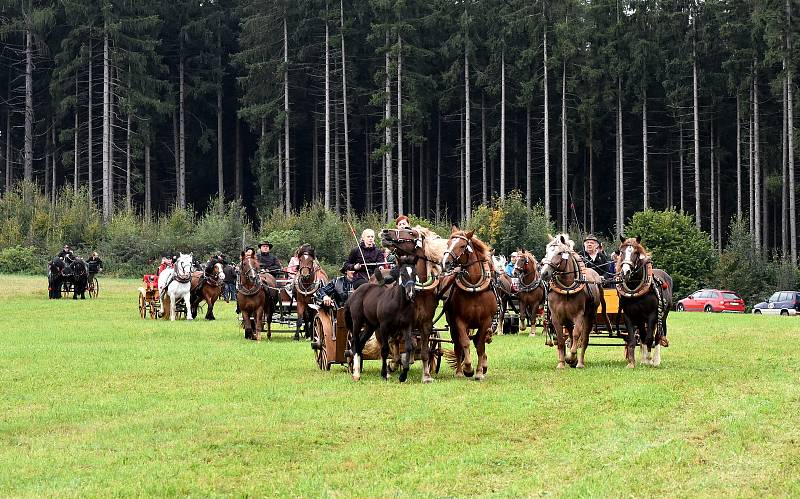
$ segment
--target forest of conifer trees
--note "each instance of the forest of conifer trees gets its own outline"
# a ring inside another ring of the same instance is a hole
[[[252,214],[281,209],[289,213],[314,200],[337,212],[378,210],[389,218],[404,212],[451,221],[468,220],[475,206],[519,189],[528,204],[541,204],[560,229],[578,225],[589,231],[614,234],[633,213],[647,208],[684,210],[721,248],[733,217],[746,219],[758,249],[775,251],[797,262],[794,74],[800,58],[792,46],[799,30],[791,15],[800,10],[798,0],[361,0],[0,0],[0,188],[4,193],[20,180],[35,181],[53,199],[61,189],[87,188],[107,220],[117,210],[132,210],[149,217],[175,205],[205,208],[215,196],[241,201]]]

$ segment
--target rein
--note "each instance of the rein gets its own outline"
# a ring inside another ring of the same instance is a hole
[[[304,296],[310,296],[316,293],[317,290],[321,287],[322,283],[321,279],[314,280],[310,286],[303,281],[303,277],[299,269],[294,281],[294,287],[297,292]],[[315,266],[311,270],[313,271],[308,276],[310,277],[315,275],[320,268]],[[309,268],[311,267],[300,267],[303,268]]]
[[[642,267],[640,267],[644,278],[641,281],[634,289],[630,289],[627,283],[629,281],[621,277],[621,269],[616,272],[616,289],[619,295],[628,298],[635,298],[643,296],[651,289],[654,280],[652,260],[647,259]]]
[[[578,269],[571,271],[560,271],[553,268],[553,274],[550,280],[550,290],[554,291],[560,294],[569,296],[581,292],[585,287],[588,281],[584,278],[585,266],[582,260],[574,251],[570,251],[571,260]],[[570,286],[563,283],[559,276],[570,275],[577,275]]]
[[[255,269],[250,265],[247,273],[240,272],[237,278],[236,288],[237,292],[245,296],[253,296],[261,291],[261,283],[257,281],[252,281],[249,277],[249,273]],[[247,277],[247,281],[251,283],[253,287],[248,287],[243,284],[241,280],[242,276],[243,275]],[[256,274],[256,279],[260,280],[257,275]]]

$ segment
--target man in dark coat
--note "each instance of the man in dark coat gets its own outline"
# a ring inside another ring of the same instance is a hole
[[[271,254],[271,250],[273,246],[270,242],[266,241],[259,242],[260,252],[258,255],[258,261],[262,271],[274,272],[282,269],[282,266],[278,258]]]
[[[606,278],[610,277],[610,261],[606,253],[602,251],[602,247],[600,241],[593,235],[589,233],[584,240],[584,250],[580,252],[580,256],[582,257],[587,268],[595,270],[601,278]]]
[[[355,271],[347,269],[347,263],[345,263],[340,270],[343,275],[337,277],[330,281],[324,286],[317,290],[315,297],[317,301],[328,307],[335,305],[336,308],[342,307],[354,289],[356,280]]]
[[[369,229],[365,229],[362,233],[359,245],[351,251],[345,264],[346,270],[351,270],[355,271],[355,288],[368,281],[370,275],[378,268],[386,264],[383,251],[375,245],[375,234],[373,230]]]

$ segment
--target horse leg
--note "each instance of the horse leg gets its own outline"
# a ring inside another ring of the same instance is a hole
[[[256,341],[261,341],[262,332],[263,326],[263,319],[264,311],[263,307],[256,308],[255,317],[255,337]]]
[[[431,334],[432,324],[427,321],[423,321],[423,323],[419,325],[420,337],[420,342],[419,346],[423,369],[422,382],[424,383],[428,383],[432,382],[431,371],[431,361],[432,353],[430,347],[431,343],[430,338]]]
[[[471,377],[475,374],[472,362],[470,348],[470,344],[468,324],[462,320],[457,321],[457,329],[459,333],[459,340],[462,352],[463,360],[463,374],[467,377]]]
[[[486,338],[487,334],[490,334],[491,322],[491,318],[480,328],[475,337],[475,342],[476,354],[478,362],[477,371],[474,378],[477,381],[481,381],[485,379],[488,371],[488,361],[486,353]]]
[[[242,321],[242,325],[244,329],[244,338],[247,340],[253,339],[253,332],[250,319],[249,312],[241,309]]]
[[[391,339],[387,337],[383,338],[378,338],[381,344],[381,361],[382,359],[381,376],[386,380],[390,380],[390,373],[388,367],[388,359],[390,352],[390,345]]]
[[[555,332],[556,339],[558,363],[556,367],[558,369],[563,369],[565,366],[565,349],[566,339],[563,333],[563,327],[559,317],[558,318],[552,313],[550,323]]]
[[[352,326],[353,328],[351,332],[353,341],[352,347],[353,365],[352,377],[354,381],[359,381],[361,376],[361,360],[363,353],[363,349],[365,341],[363,338],[364,333],[361,330],[363,326],[361,318],[357,316],[352,318]]]
[[[191,307],[187,306],[186,315],[186,320],[192,320],[194,319],[194,315],[191,310]],[[190,304],[191,296],[189,291],[188,291],[184,293],[183,298],[185,304]]]
[[[410,366],[410,362],[414,355],[414,347],[412,335],[412,328],[410,324],[404,329],[405,350],[401,354],[402,370],[399,376],[399,382],[405,382],[408,376]]]
[[[215,320],[215,317],[213,313],[213,308],[215,303],[219,296],[213,290],[210,296],[205,296],[205,299],[208,306],[207,311],[205,317],[206,320]]]
[[[628,332],[625,349],[626,349],[627,368],[635,368],[635,352],[636,342],[635,327],[633,322],[627,314],[623,314],[626,328]]]
[[[585,318],[579,318],[573,330],[572,352],[573,358],[577,352],[577,362],[575,368],[585,368],[585,351],[588,344],[588,337],[590,326]]]
[[[170,295],[170,318],[171,322],[176,320],[176,307],[177,297]]]

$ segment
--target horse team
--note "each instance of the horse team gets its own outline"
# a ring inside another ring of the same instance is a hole
[[[400,381],[405,381],[417,347],[420,353],[423,383],[431,382],[432,335],[434,319],[440,302],[448,323],[454,348],[450,359],[457,377],[485,378],[488,371],[486,347],[498,325],[501,309],[501,294],[510,290],[492,263],[492,249],[471,232],[455,230],[447,240],[422,226],[412,228],[384,229],[381,233],[382,244],[396,255],[396,283],[386,284],[377,275],[354,290],[344,305],[347,328],[352,332],[353,380],[360,380],[364,346],[374,333],[381,346],[382,377],[389,378],[388,359],[393,345],[399,346]],[[595,271],[586,267],[568,234],[559,234],[547,244],[540,263],[530,251],[522,251],[512,270],[519,283],[514,292],[519,299],[520,329],[524,331],[528,324],[534,327],[537,311],[542,304],[549,345],[556,345],[559,370],[567,365],[583,369],[590,333],[599,317],[612,330],[605,312],[603,284],[613,284],[616,288],[628,333],[625,354],[628,367],[635,367],[635,346],[640,343],[643,364],[660,365],[660,345],[666,345],[666,319],[672,304],[672,280],[666,272],[655,268],[639,238],[621,238],[614,279],[605,282]],[[271,316],[285,289],[277,286],[273,275],[261,273],[255,256],[246,255],[241,262],[237,285],[237,303],[242,315],[245,338],[260,340],[264,323],[271,338]],[[213,295],[224,278],[221,262],[210,261],[204,272],[191,272],[191,255],[181,254],[173,267],[165,269],[158,278],[163,314],[166,301],[174,320],[176,300],[195,304],[187,314],[189,320],[196,314],[196,303],[205,298],[209,303],[207,318],[213,320]],[[308,338],[315,311],[314,294],[329,279],[313,255],[301,254],[293,286],[298,315],[297,329],[302,328]],[[208,297],[192,292],[193,281],[212,290]],[[419,332],[416,345],[412,330]],[[475,359],[471,352],[471,343],[475,348]]]

